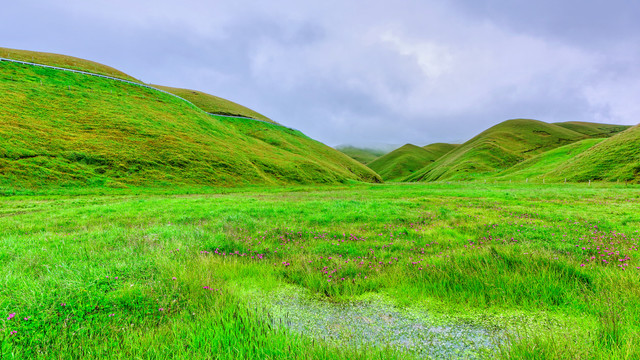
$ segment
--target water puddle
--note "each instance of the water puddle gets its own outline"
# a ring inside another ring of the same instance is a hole
[[[422,358],[473,359],[494,358],[499,343],[504,341],[506,331],[497,327],[480,326],[469,321],[440,315],[436,316],[416,307],[408,308],[400,308],[381,297],[373,297],[363,300],[344,303],[334,303],[310,296],[302,291],[288,289],[284,291],[279,291],[256,301],[271,314],[275,327],[284,326],[297,333],[339,345],[362,347],[391,347],[400,351],[412,353]]]

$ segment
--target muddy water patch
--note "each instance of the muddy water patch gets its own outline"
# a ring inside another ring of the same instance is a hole
[[[433,314],[418,307],[397,307],[390,301],[381,296],[373,296],[355,301],[343,302],[330,302],[297,289],[287,289],[264,296],[253,297],[257,305],[266,309],[271,315],[271,320],[276,327],[285,327],[294,332],[341,346],[368,347],[389,347],[399,351],[411,353],[421,358],[448,359],[481,359],[495,357],[498,345],[504,341],[506,331],[500,327],[483,325],[459,318]]]

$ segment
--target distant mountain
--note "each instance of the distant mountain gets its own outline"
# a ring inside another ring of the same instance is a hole
[[[461,145],[419,171],[407,177],[405,181],[429,181],[449,179],[471,179],[481,176],[494,175],[518,163],[549,150],[590,137],[582,133],[557,125],[535,120],[523,119],[515,119],[502,122],[484,131],[475,137]]]
[[[420,147],[411,144],[407,144],[391,152],[376,159],[367,165],[381,176],[386,181],[391,181],[400,179],[405,177],[433,162],[449,151],[456,147],[455,145],[440,143]]]

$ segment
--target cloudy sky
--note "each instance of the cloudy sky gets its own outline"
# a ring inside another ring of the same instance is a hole
[[[0,46],[73,55],[110,65],[146,82],[200,90],[241,103],[329,145],[348,144],[411,143],[422,145],[434,142],[460,142],[501,121],[512,118],[533,118],[549,122],[578,120],[624,124],[640,123],[640,2],[636,0],[359,0],[328,0],[309,2],[294,0],[173,1],[163,0],[20,0],[3,4],[0,25]]]

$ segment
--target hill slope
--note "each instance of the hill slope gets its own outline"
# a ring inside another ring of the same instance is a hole
[[[284,127],[246,119],[248,130],[209,115],[177,98],[154,90],[98,77],[0,61],[0,139],[0,186],[18,188],[73,186],[172,186],[180,184],[221,185],[307,183],[333,183],[349,181],[381,181],[374,172],[337,151]]]
[[[560,126],[535,120],[521,119],[514,119],[505,121],[488,129],[446,154],[436,161],[405,179],[407,181],[430,181],[448,179],[470,179],[475,177],[491,175],[508,168],[522,161],[554,148],[587,138],[587,136]]]
[[[350,157],[363,164],[366,164],[387,153],[387,151],[379,149],[366,148],[362,148],[351,146],[339,146],[335,148],[341,152]]]
[[[224,115],[239,116],[252,118],[275,123],[274,121],[263,115],[246,107],[225,99],[199,91],[156,85],[152,85],[152,86],[179,96],[189,101],[206,112]]]
[[[386,181],[398,180],[407,176],[433,162],[455,147],[454,145],[439,143],[420,147],[411,144],[407,144],[395,150],[372,161],[368,166],[375,171]]]
[[[84,71],[113,77],[136,82],[141,82],[130,75],[108,66],[95,62],[70,56],[50,53],[4,48],[0,47],[0,57],[16,60],[76,70]]]
[[[520,180],[531,179],[547,177],[547,174],[554,171],[559,168],[563,167],[566,162],[579,155],[601,142],[604,139],[586,139],[580,141],[547,151],[534,157],[519,163],[496,175],[494,178]]]
[[[556,125],[581,133],[593,138],[604,138],[612,136],[631,127],[630,126],[622,125],[601,124],[597,123],[583,122],[572,121],[574,122],[565,122],[553,123]]]
[[[575,157],[568,160],[555,170],[548,173],[547,177],[561,179],[566,178],[572,181],[604,180],[613,181],[619,180],[626,181],[640,182],[640,125],[637,125],[601,142]]]

